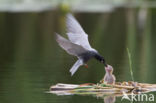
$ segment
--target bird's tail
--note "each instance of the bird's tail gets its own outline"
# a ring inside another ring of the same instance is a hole
[[[74,64],[70,70],[71,74],[72,77],[74,74],[78,69],[82,64],[83,66],[83,62],[80,58],[79,60],[77,60],[75,64]]]

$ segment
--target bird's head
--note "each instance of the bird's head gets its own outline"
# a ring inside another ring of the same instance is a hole
[[[107,67],[107,65],[104,58],[102,57],[100,61],[100,62],[104,64],[105,67]]]
[[[107,64],[105,60],[101,55],[97,53],[94,57],[99,61],[104,64],[105,67],[107,67]]]

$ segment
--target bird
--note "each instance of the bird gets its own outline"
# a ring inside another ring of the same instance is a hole
[[[75,63],[71,68],[70,70],[71,74],[72,77],[76,71],[77,71],[79,67],[83,65],[87,67],[88,67],[87,62],[92,58],[94,58],[100,62],[104,64],[105,67],[107,67],[106,61],[105,61],[104,57],[99,54],[98,51],[91,47],[88,40],[88,33],[87,35],[81,26],[71,13],[70,13],[66,15],[66,23],[67,33],[66,33],[69,40],[68,40],[60,35],[61,34],[55,33],[56,35],[56,40],[60,47],[61,47],[69,54],[77,57],[78,59]]]
[[[113,74],[113,67],[111,65],[107,65],[107,67],[105,67],[105,71],[106,71],[105,75],[102,81],[100,82],[102,83],[111,84],[115,84],[116,79],[114,75]]]

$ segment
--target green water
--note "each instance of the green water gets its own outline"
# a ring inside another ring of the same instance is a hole
[[[53,11],[47,11],[39,13],[30,12],[24,13],[13,13],[1,12],[0,15],[0,103],[69,103],[102,103],[104,102],[103,98],[99,98],[92,96],[81,96],[77,95],[67,96],[58,96],[54,94],[49,94],[44,92],[48,91],[50,86],[59,83],[71,83],[75,84],[88,83],[96,83],[100,81],[103,77],[105,73],[103,65],[98,62],[94,59],[88,62],[89,68],[87,69],[81,66],[74,76],[70,76],[69,70],[76,60],[76,58],[67,54],[63,49],[59,47],[55,40],[54,36],[54,32],[57,32],[64,36],[65,36],[65,14],[58,10]],[[135,9],[119,8],[112,12],[106,13],[74,13],[75,16],[85,30],[89,37],[90,44],[102,54],[105,58],[108,64],[112,65],[114,68],[114,74],[118,81],[127,81],[131,80],[131,77],[129,69],[128,55],[126,49],[128,47],[131,53],[133,73],[134,73],[134,80],[139,82],[152,83],[156,83],[155,74],[156,76],[156,62],[156,34],[156,9],[147,9],[147,17],[142,21],[143,25],[139,26],[139,21],[138,16],[139,10]],[[122,98],[116,98],[116,103],[120,103]],[[124,103],[131,103],[128,101],[124,101]]]

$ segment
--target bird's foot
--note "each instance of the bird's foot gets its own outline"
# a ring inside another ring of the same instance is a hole
[[[87,64],[83,65],[86,67],[84,68],[88,68],[88,65]]]

